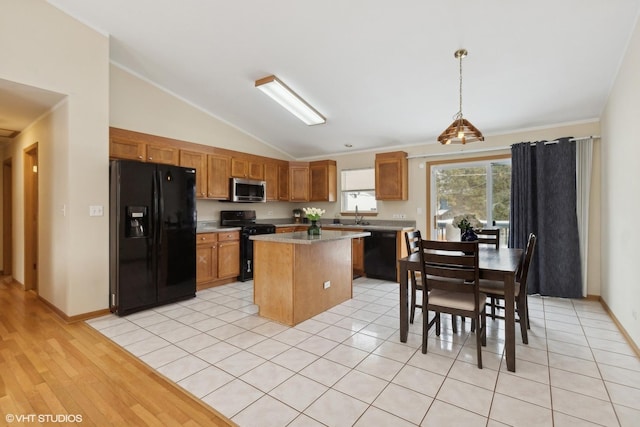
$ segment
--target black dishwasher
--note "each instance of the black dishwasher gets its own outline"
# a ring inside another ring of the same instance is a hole
[[[364,239],[364,269],[367,277],[375,278],[392,281],[397,281],[396,267],[397,263],[396,248],[396,239],[397,233],[394,231],[366,230],[372,234]]]

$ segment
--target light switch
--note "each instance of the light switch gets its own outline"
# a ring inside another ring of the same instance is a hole
[[[89,207],[89,216],[95,217],[96,216],[103,216],[104,214],[104,210],[102,205],[92,205],[90,206]]]

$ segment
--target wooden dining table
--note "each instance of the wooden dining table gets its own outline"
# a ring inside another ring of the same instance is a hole
[[[515,373],[515,278],[517,269],[523,253],[523,249],[507,248],[496,249],[482,246],[479,251],[479,274],[481,279],[495,280],[504,282],[505,288],[505,342],[507,369]],[[409,325],[408,276],[409,271],[421,271],[419,253],[414,253],[398,260],[400,275],[400,342],[407,342]]]

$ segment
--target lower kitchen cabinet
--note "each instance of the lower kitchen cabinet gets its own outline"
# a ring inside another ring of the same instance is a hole
[[[198,287],[204,283],[210,282],[216,279],[218,275],[217,268],[218,263],[217,258],[218,251],[217,248],[217,233],[203,233],[197,234],[196,257],[196,283]]]
[[[197,289],[199,290],[235,281],[239,274],[240,252],[239,231],[225,232],[203,233],[197,234],[197,239],[196,255],[197,259],[196,278]]]
[[[352,252],[353,274],[360,276],[364,275],[364,239],[366,239],[362,237],[352,239]]]
[[[228,232],[218,233],[218,254],[217,258],[218,262],[218,277],[222,279],[227,278],[236,278],[240,273],[240,247],[239,234],[238,230],[233,232]]]

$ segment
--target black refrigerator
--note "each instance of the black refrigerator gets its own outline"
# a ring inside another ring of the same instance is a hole
[[[188,298],[194,297],[196,290],[196,236],[195,169],[175,166],[122,160],[112,160],[110,167],[110,311],[122,316],[143,309]]]

